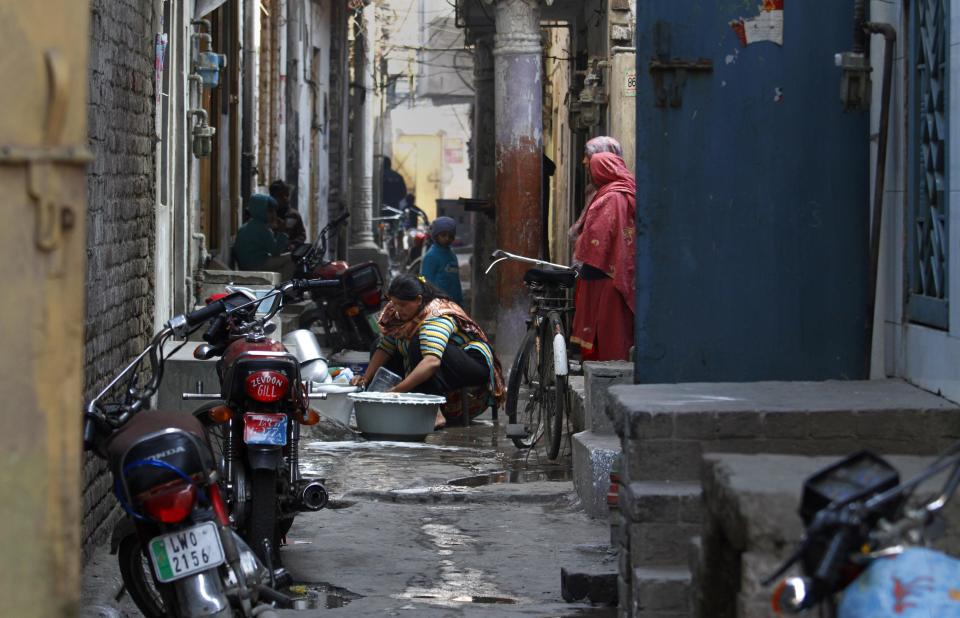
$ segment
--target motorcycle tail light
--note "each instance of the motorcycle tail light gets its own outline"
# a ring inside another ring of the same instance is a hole
[[[373,307],[374,306],[379,306],[381,302],[381,294],[379,290],[373,290],[362,295],[361,298],[362,302],[367,306]]]
[[[174,485],[165,487],[141,494],[138,498],[139,503],[143,512],[150,517],[162,523],[172,524],[182,521],[191,513],[196,495],[196,489],[194,485],[185,481],[177,481]]]
[[[345,310],[345,314],[350,317],[357,317],[360,313],[360,308],[355,305],[349,307]]]
[[[261,371],[249,374],[245,380],[245,392],[253,399],[259,402],[266,403],[272,403],[280,400],[289,392],[289,379],[281,373],[274,371]]]

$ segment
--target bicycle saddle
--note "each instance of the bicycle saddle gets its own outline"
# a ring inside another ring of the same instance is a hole
[[[524,276],[524,283],[533,283],[557,285],[561,287],[574,287],[577,275],[572,271],[567,271],[553,270],[533,268],[527,271]]]

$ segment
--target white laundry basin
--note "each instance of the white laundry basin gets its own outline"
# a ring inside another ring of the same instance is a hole
[[[379,440],[421,441],[434,430],[438,408],[447,401],[443,396],[414,393],[363,392],[348,394],[348,399],[353,400],[358,429],[369,438]]]

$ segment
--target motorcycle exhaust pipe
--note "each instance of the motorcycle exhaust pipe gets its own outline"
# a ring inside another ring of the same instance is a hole
[[[313,481],[304,486],[301,492],[300,501],[303,509],[311,511],[316,511],[325,507],[329,500],[329,495],[323,484],[319,482]]]

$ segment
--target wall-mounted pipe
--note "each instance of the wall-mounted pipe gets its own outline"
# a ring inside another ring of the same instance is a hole
[[[866,0],[854,0],[853,37],[853,53],[865,54],[867,39],[865,27],[866,17]]]
[[[877,156],[875,176],[873,204],[871,220],[868,307],[867,317],[868,323],[866,349],[866,377],[869,378],[871,369],[875,320],[874,316],[876,302],[882,221],[886,160],[889,129],[889,111],[892,88],[893,57],[896,38],[896,31],[892,25],[885,23],[869,22],[863,24],[863,31],[884,36],[883,68]]]
[[[257,57],[255,41],[260,4],[259,0],[245,0],[243,4],[243,67],[241,129],[241,167],[240,188],[241,198],[245,205],[251,196],[254,183],[253,179],[257,172],[254,157],[255,146],[254,133],[254,118],[255,114],[254,95],[256,88],[257,70],[256,72]]]

